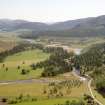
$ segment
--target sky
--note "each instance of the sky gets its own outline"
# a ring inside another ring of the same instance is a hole
[[[72,20],[82,18],[91,17],[95,17],[101,15],[105,15],[105,0],[0,0],[0,19],[4,18],[7,19],[7,18],[12,19],[22,19],[31,21],[42,22],[56,22],[61,21]]]

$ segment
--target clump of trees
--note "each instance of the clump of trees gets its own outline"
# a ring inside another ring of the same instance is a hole
[[[4,103],[5,103],[9,100],[7,98],[3,98],[0,100]]]
[[[17,66],[18,71],[21,67],[22,66]]]
[[[102,78],[96,82],[96,87],[99,93],[101,93],[105,98],[105,77],[104,79]]]
[[[62,73],[68,72],[73,70],[73,66],[68,60],[67,62],[68,59],[73,57],[73,54],[68,53],[67,51],[62,48],[58,47],[60,48],[48,48],[44,49],[44,51],[49,53],[50,52],[51,52],[51,56],[49,57],[50,58],[42,62],[36,63],[38,64],[33,64],[31,65],[32,69],[40,68],[44,68],[44,70],[42,74],[43,77],[51,76],[55,76]]]
[[[21,71],[22,76],[23,75],[30,73],[29,72],[29,70],[23,69]]]
[[[33,69],[31,70],[36,70],[37,67],[36,64],[32,64],[29,66]],[[38,63],[37,64],[38,66]]]
[[[84,94],[84,100],[86,101],[87,105],[100,105],[98,103],[94,101],[94,100],[90,95],[86,94]]]

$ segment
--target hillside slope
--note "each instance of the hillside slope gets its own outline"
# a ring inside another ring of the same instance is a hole
[[[101,36],[99,35],[104,36],[105,34],[105,15],[102,16],[94,17],[81,19],[65,21],[66,22],[58,22],[53,24],[49,24],[38,22],[31,22],[23,20],[17,20],[1,19],[0,22],[0,31],[17,31],[22,30],[23,32],[27,30],[33,31],[27,34],[29,35],[33,35],[31,36],[39,35],[56,36],[80,36],[78,37],[83,36]]]

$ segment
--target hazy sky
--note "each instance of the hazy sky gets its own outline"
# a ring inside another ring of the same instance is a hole
[[[101,15],[105,15],[105,0],[0,0],[0,18],[20,19],[23,19],[33,21],[50,22],[62,21],[74,19],[87,17],[91,17]]]

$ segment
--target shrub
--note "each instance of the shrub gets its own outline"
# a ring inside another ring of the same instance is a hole
[[[24,75],[30,72],[28,71],[30,70],[23,69],[22,68],[21,74]]]
[[[16,67],[19,69],[20,69],[20,66]]]
[[[7,102],[7,98],[2,98],[1,101],[3,102]]]

